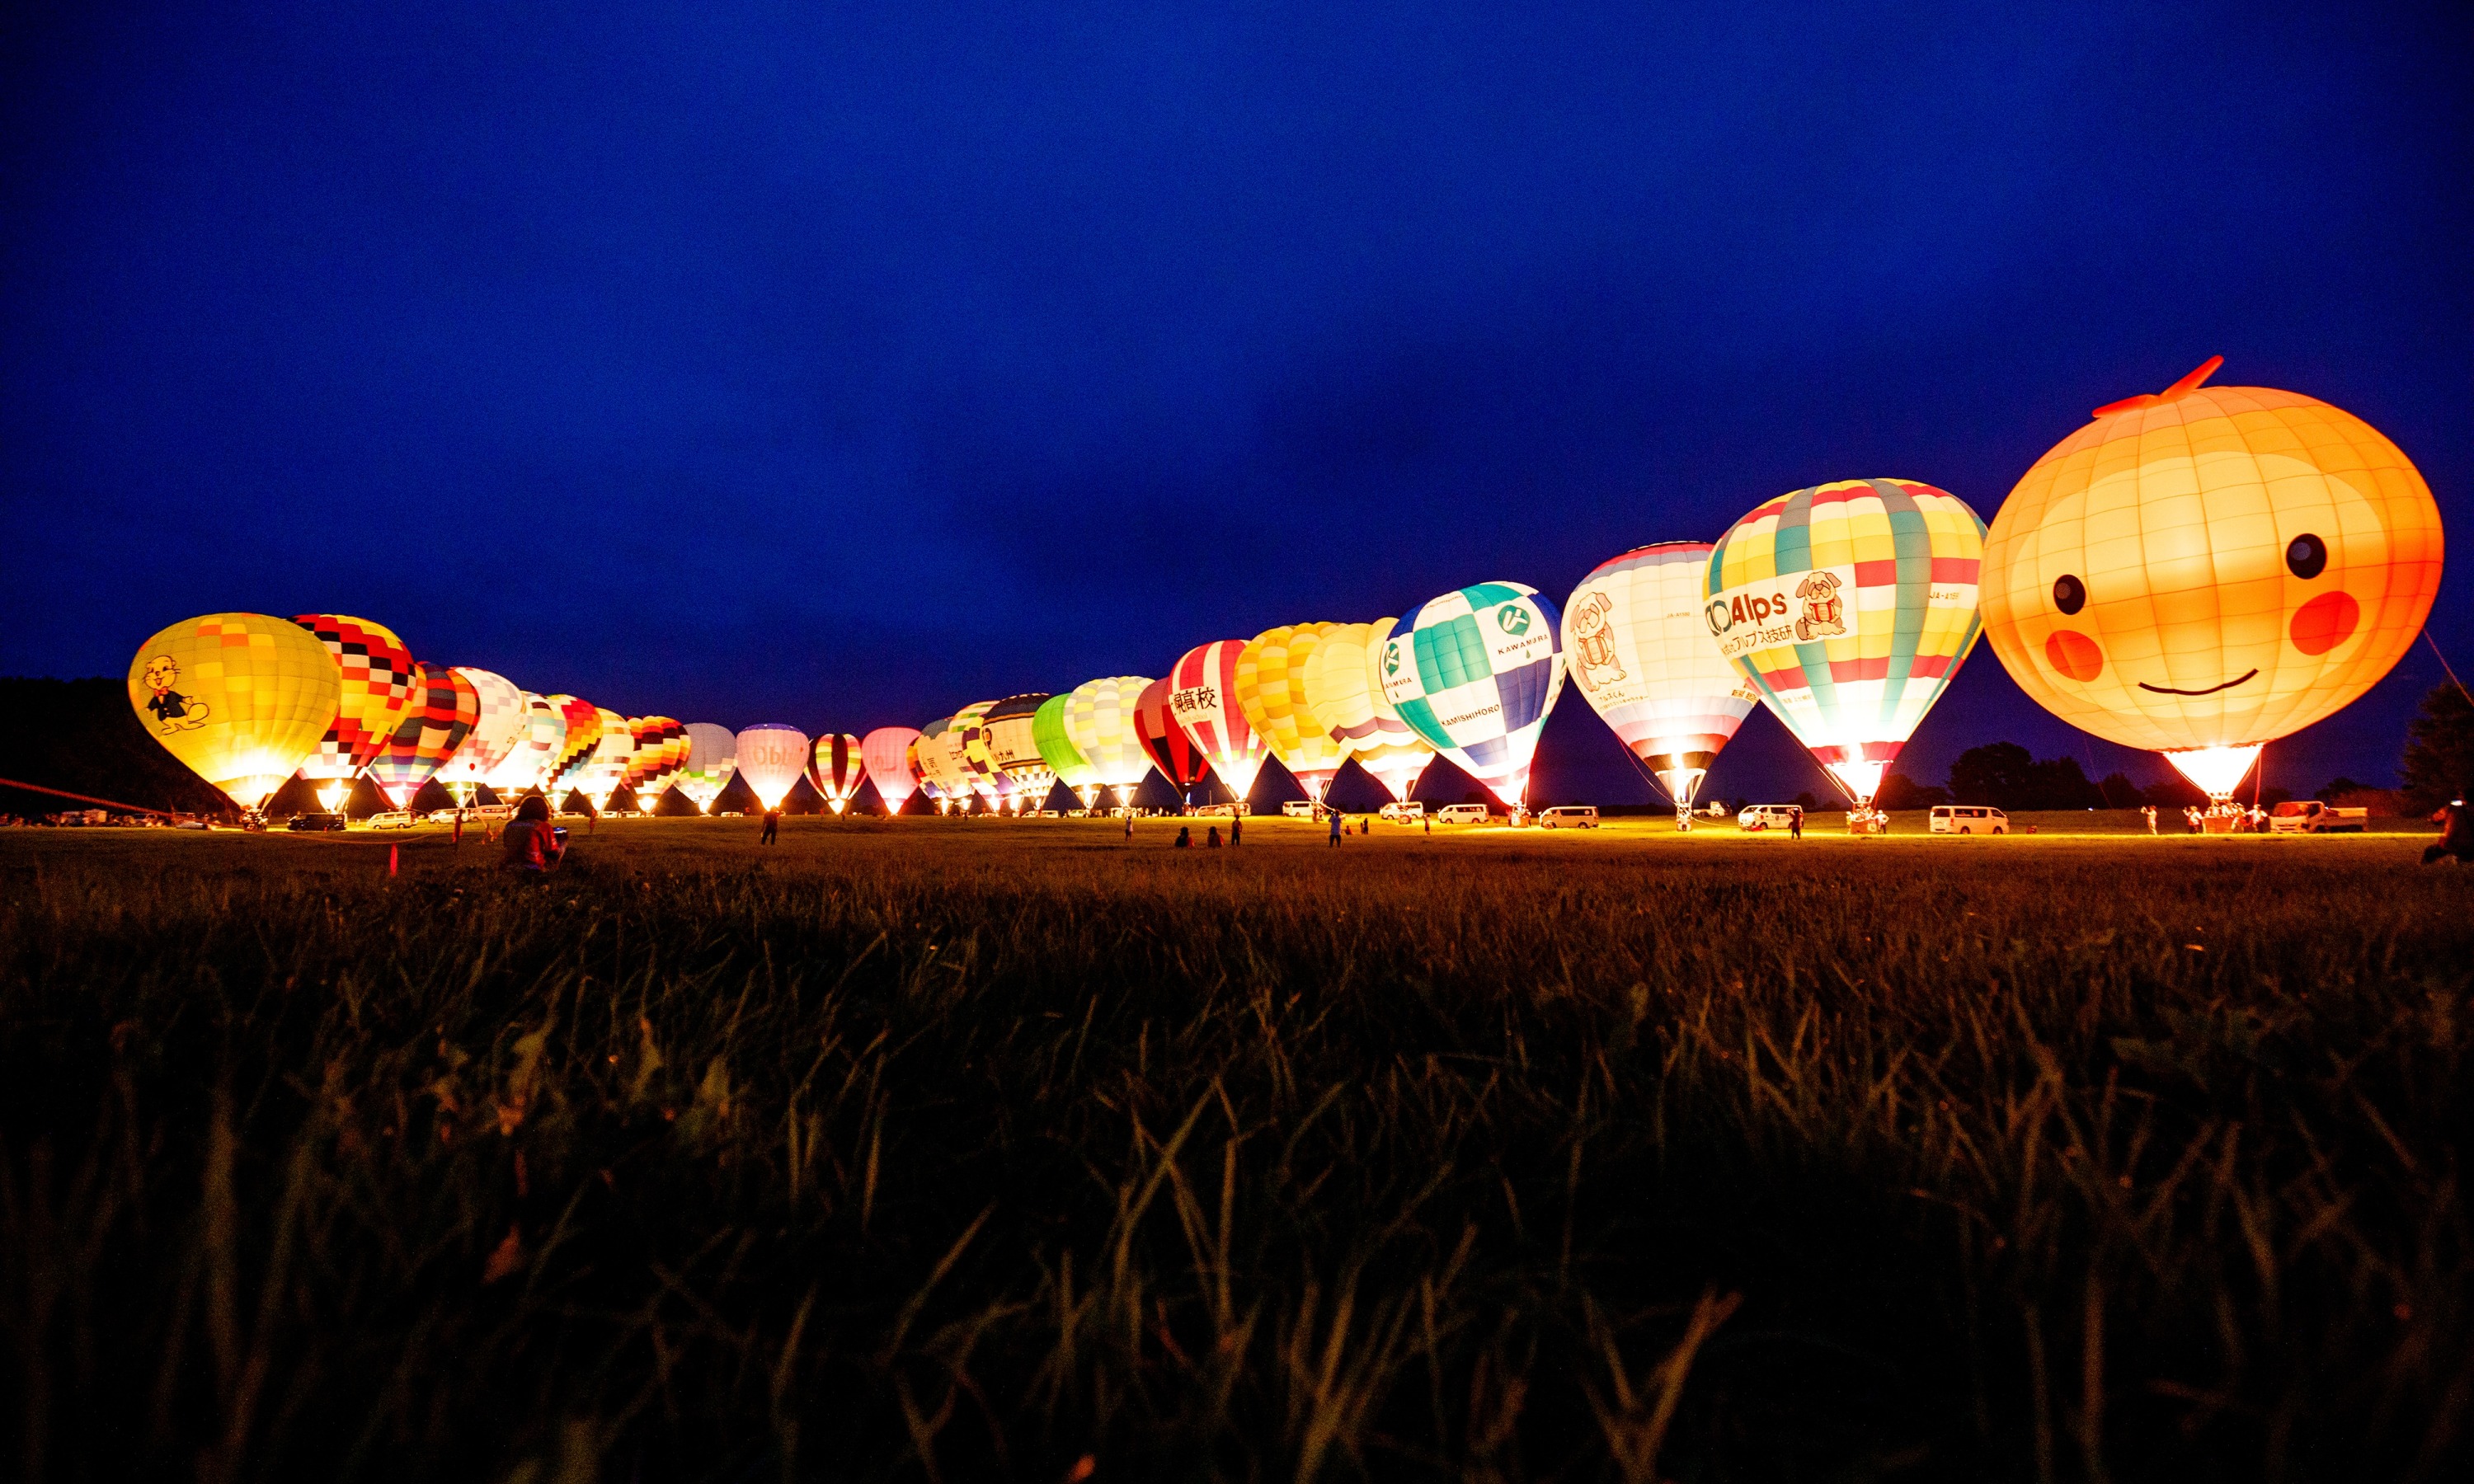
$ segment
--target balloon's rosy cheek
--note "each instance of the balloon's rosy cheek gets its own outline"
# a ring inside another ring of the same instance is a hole
[[[2071,680],[2083,682],[2095,680],[2104,668],[2104,658],[2100,648],[2094,640],[2074,631],[2057,630],[2049,636],[2045,648],[2049,662],[2055,671]]]
[[[2308,601],[2295,610],[2290,625],[2290,634],[2296,648],[2306,655],[2320,656],[2340,645],[2354,633],[2360,622],[2359,604],[2348,594],[2341,590],[2323,593]]]

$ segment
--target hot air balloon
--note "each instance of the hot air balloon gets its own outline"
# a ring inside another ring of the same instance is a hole
[[[527,724],[526,692],[494,672],[456,666],[456,672],[474,689],[477,707],[474,723],[460,744],[434,777],[453,794],[459,804],[470,805],[474,791],[505,759],[522,738]]]
[[[369,776],[398,809],[409,809],[414,798],[462,744],[477,720],[480,697],[471,681],[453,668],[418,663],[405,706],[396,728],[368,767]]]
[[[690,748],[683,724],[662,715],[629,719],[634,748],[621,782],[634,795],[639,810],[649,815],[662,794],[667,791]]]
[[[1316,721],[1305,691],[1304,674],[1321,643],[1334,631],[1346,627],[1336,623],[1315,622],[1270,629],[1243,648],[1233,673],[1234,690],[1247,723],[1319,806],[1330,782],[1347,757],[1347,747]]]
[[[683,730],[688,748],[687,756],[677,777],[677,786],[695,803],[700,813],[710,813],[712,804],[736,773],[736,736],[727,729],[712,723],[687,724]]]
[[[1675,805],[1678,829],[1690,830],[1694,799],[1710,766],[1760,696],[1719,650],[1704,612],[1710,543],[1679,541],[1642,546],[1600,564],[1574,589],[1563,611],[1563,641],[1569,670],[1582,695]]]
[[[1114,790],[1121,807],[1132,808],[1133,794],[1153,764],[1134,717],[1141,698],[1152,682],[1138,676],[1098,678],[1084,682],[1070,692],[1058,717],[1068,743],[1093,771],[1092,783]],[[1093,807],[1097,789],[1085,799],[1085,808]]]
[[[415,660],[398,636],[382,625],[348,615],[308,614],[295,616],[293,622],[317,636],[340,666],[343,689],[337,718],[300,770],[303,777],[320,784],[318,794],[322,806],[331,813],[340,809],[351,785],[392,732],[404,706]]]
[[[1704,612],[1723,653],[1853,799],[1860,815],[1867,812],[1885,770],[1963,661],[1979,630],[1977,596],[1984,526],[1968,505],[1935,487],[1908,481],[1859,479],[1821,485],[1770,500],[1744,516],[1720,539],[1709,562]]]
[[[1332,625],[1306,659],[1303,671],[1304,696],[1314,720],[1360,767],[1382,782],[1396,800],[1406,801],[1435,751],[1410,729],[1380,693],[1378,657],[1396,620],[1386,618],[1375,624]]]
[[[913,770],[911,750],[922,734],[915,728],[886,727],[874,729],[861,739],[861,754],[866,776],[874,780],[888,816],[898,816],[921,782]]]
[[[546,697],[525,691],[522,697],[524,719],[519,738],[497,768],[483,781],[505,802],[512,802],[544,784],[563,747],[568,724],[559,707]]]
[[[607,708],[596,708],[600,729],[591,755],[578,770],[572,786],[586,798],[596,815],[607,813],[611,798],[623,783],[636,753],[635,733],[627,718]]]
[[[602,732],[604,710],[572,695],[555,694],[546,699],[559,710],[566,727],[559,753],[547,771],[544,784],[545,792],[553,809],[560,807],[568,794],[576,789],[580,776],[592,762]]]
[[[283,618],[253,613],[216,613],[182,621],[154,634],[133,658],[128,680],[130,702],[148,732],[174,756],[252,814],[316,751],[338,718],[343,681],[338,661],[319,638]]]
[[[1446,593],[1404,614],[1383,643],[1376,661],[1386,699],[1414,731],[1516,811],[1521,810],[1539,736],[1564,683],[1564,667],[1556,610],[1533,588],[1516,583],[1489,582]]]
[[[1008,783],[1017,809],[1030,813],[1043,807],[1056,777],[1039,751],[1036,734],[1036,716],[1040,706],[1050,698],[1048,693],[1026,693],[1005,698],[992,705],[982,720],[991,763]]]
[[[929,778],[923,758],[923,746],[926,740],[924,732],[910,742],[905,751],[905,767],[911,783],[933,802],[936,804],[939,813],[945,812],[945,798],[941,788]]]
[[[739,731],[736,740],[737,771],[767,813],[777,808],[805,773],[809,758],[809,740],[801,730],[783,724],[761,724]]]
[[[1190,807],[1192,791],[1208,771],[1208,761],[1176,718],[1171,702],[1175,684],[1173,677],[1163,677],[1145,685],[1135,704],[1135,728],[1146,752],[1172,788],[1181,793]]]
[[[2110,404],[2034,465],[2000,510],[1985,542],[1984,620],[1993,649],[2023,690],[2066,722],[2123,746],[2158,750],[2216,802],[2228,801],[2267,743],[2325,718],[2358,698],[2390,670],[2419,631],[2435,600],[2444,557],[2440,515],[2423,477],[2390,441],[2353,415],[2300,394],[2261,388],[2202,386],[2222,360],[2216,356],[2163,393]]]
[[[1189,650],[1170,671],[1169,710],[1231,795],[1243,805],[1254,782],[1265,754],[1265,740],[1250,727],[1236,694],[1235,671],[1249,641],[1227,638]]]
[[[1072,693],[1056,693],[1042,703],[1033,718],[1034,738],[1042,757],[1056,781],[1062,783],[1079,799],[1086,813],[1093,808],[1101,783],[1098,772],[1071,740],[1064,721]]]
[[[953,716],[934,720],[921,729],[921,738],[911,751],[924,787],[937,803],[940,815],[958,807],[967,810],[970,794],[965,774],[953,745]]]
[[[859,786],[868,776],[860,739],[853,735],[829,733],[817,737],[813,744],[809,779],[824,799],[835,815],[843,813]]]
[[[984,726],[985,715],[998,703],[988,700],[965,707],[953,716],[942,739],[959,781],[981,800],[984,808],[992,812],[1002,811],[1011,802],[1012,784],[996,767]]]

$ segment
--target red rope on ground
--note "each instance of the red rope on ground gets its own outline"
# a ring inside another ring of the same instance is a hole
[[[195,810],[187,815],[174,811],[168,811],[56,789],[7,778],[0,778],[0,785],[117,809],[173,819],[195,816]]]

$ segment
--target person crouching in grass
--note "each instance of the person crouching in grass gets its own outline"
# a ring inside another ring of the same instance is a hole
[[[565,843],[551,823],[547,802],[538,795],[525,799],[502,835],[503,864],[506,869],[539,874],[554,870],[564,858]]]

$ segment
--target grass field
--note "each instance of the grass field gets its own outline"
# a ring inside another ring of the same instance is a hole
[[[1318,826],[1254,820],[1240,850],[1169,851],[1173,822],[1065,822],[791,820],[769,850],[749,820],[607,822],[549,882],[510,881],[436,831],[317,838],[125,830],[0,831],[0,1469],[18,1478],[611,1479],[2354,1479],[2460,1476],[2474,1389],[2474,1243],[2464,1197],[2474,872],[2417,866],[2420,834],[2292,839],[2064,836],[2065,815],[2026,839],[1756,839],[1634,821],[1598,832],[1381,830],[1330,850]]]

